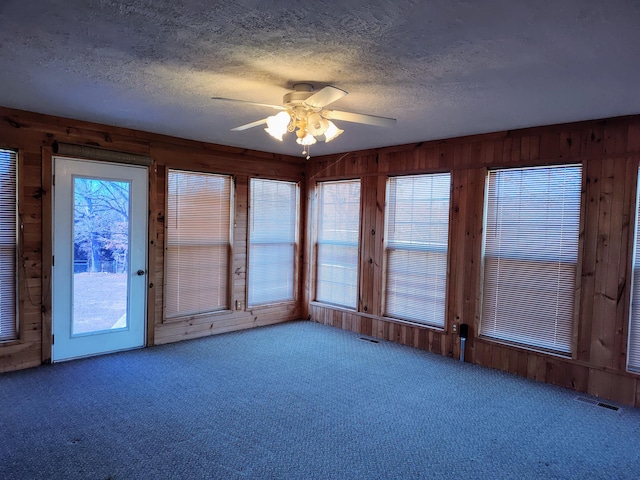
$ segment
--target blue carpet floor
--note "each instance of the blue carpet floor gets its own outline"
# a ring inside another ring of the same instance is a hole
[[[617,412],[578,401],[574,392],[382,341],[371,344],[355,334],[308,322],[291,323],[48,366],[0,375],[0,479],[353,479],[458,478],[640,479],[640,410],[625,407]]]

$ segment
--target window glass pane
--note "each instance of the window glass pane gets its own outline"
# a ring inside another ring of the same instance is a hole
[[[444,326],[445,316],[447,258],[448,240],[450,189],[450,173],[390,178],[387,185],[386,252],[385,315],[437,326]]]
[[[17,155],[14,151],[0,150],[0,341],[12,340],[17,338],[16,285],[16,248],[17,244],[16,229],[16,181]]]
[[[228,309],[228,281],[229,272],[231,191],[232,179],[226,176],[168,170],[168,195],[166,224],[165,281],[165,317],[169,318]]]
[[[317,246],[316,283],[316,300],[322,302],[353,308],[356,308],[358,276],[358,252],[360,201],[360,181],[323,182],[318,184],[318,223]]]
[[[485,229],[483,303],[480,333],[485,336],[516,343],[570,354],[573,323],[573,313],[580,213],[581,166],[553,167],[494,170],[488,176],[487,206]]]
[[[251,179],[250,188],[250,215],[248,291],[248,304],[255,305],[294,299],[294,287],[298,194],[297,183],[271,180]]]

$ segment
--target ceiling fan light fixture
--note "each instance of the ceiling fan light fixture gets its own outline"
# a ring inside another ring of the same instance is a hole
[[[233,131],[243,131],[267,123],[266,132],[278,141],[283,141],[283,136],[288,132],[295,133],[297,143],[303,146],[302,154],[309,158],[309,147],[319,140],[330,142],[344,132],[333,123],[331,119],[355,123],[385,127],[390,127],[396,125],[396,119],[371,115],[335,110],[326,110],[325,107],[345,96],[347,92],[341,89],[328,85],[315,92],[312,85],[308,83],[295,83],[292,91],[283,96],[282,105],[273,105],[220,97],[213,97],[213,99],[271,108],[281,111],[278,114],[231,129]]]
[[[275,115],[271,116],[266,119],[267,127],[265,130],[269,135],[278,140],[281,141],[284,134],[288,133],[288,126],[291,121],[291,117],[289,113],[285,111],[282,111]]]
[[[313,112],[308,115],[306,121],[307,125],[306,129],[308,133],[314,136],[324,135],[329,126],[329,121],[323,118],[321,114],[317,112]]]
[[[333,122],[327,120],[328,126],[324,133],[325,137],[325,142],[327,143],[334,139],[344,132],[344,130],[338,128]]]
[[[273,138],[279,141],[283,141],[283,136],[285,132],[277,132],[270,128],[265,128],[264,130]]]
[[[307,146],[315,144],[317,140],[314,136],[309,133],[306,134],[306,135],[302,137],[298,137],[296,140],[297,143],[304,146]]]

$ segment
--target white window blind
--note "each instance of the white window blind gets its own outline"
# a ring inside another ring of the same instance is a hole
[[[501,340],[563,353],[571,353],[571,348],[580,212],[581,184],[581,166],[569,166],[507,169],[488,172],[484,257],[483,305],[480,334]]]
[[[0,341],[12,340],[17,338],[16,286],[16,250],[17,246],[16,225],[16,181],[17,155],[14,151],[0,150]]]
[[[257,179],[250,180],[250,224],[249,243],[248,302],[250,306],[294,299],[294,285],[298,200],[298,187],[296,183],[291,182]]]
[[[636,222],[634,246],[633,268],[631,301],[628,342],[627,365],[628,370],[636,372],[640,372],[640,247],[639,243],[640,227],[640,182],[638,182],[638,189],[636,201]]]
[[[168,170],[168,196],[166,221],[165,318],[170,318],[209,312],[228,308],[228,299],[232,178],[228,176]]]
[[[353,181],[323,182],[318,184],[318,218],[317,241],[316,284],[316,301],[327,303],[356,309],[358,276],[358,261],[360,202],[360,180]]]
[[[445,316],[446,285],[450,188],[450,173],[389,178],[387,185],[386,248],[385,316],[414,321],[440,327],[444,326]]]

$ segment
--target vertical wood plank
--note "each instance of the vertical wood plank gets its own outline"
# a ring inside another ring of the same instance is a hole
[[[452,188],[449,231],[449,275],[447,281],[447,318],[446,326],[449,332],[452,324],[464,322],[464,301],[465,257],[464,227],[466,218],[467,200],[468,170],[453,170],[452,175]]]
[[[633,168],[634,163],[627,159],[615,159],[614,172],[614,194],[612,200],[612,212],[611,235],[610,241],[612,252],[609,259],[606,288],[607,296],[615,300],[615,316],[611,321],[612,351],[611,367],[622,370],[626,369],[626,353],[627,327],[629,315],[630,269],[631,260],[630,256],[631,236],[633,230],[631,226],[632,211],[637,175]]]
[[[509,349],[508,367],[508,371],[513,374],[518,374],[518,369],[519,365],[518,360],[518,356],[519,352],[515,349]]]
[[[548,161],[553,161],[561,157],[560,148],[560,134],[556,131],[547,131],[540,134],[539,155],[540,159]]]
[[[157,275],[156,268],[151,267],[156,265],[157,244],[157,220],[158,218],[156,206],[158,201],[157,196],[157,166],[153,165],[148,168],[149,182],[148,192],[149,204],[147,255],[148,257],[147,263],[148,267],[147,280],[147,305],[145,334],[146,338],[146,346],[152,346],[155,342],[155,322],[156,314],[155,310],[156,302],[155,290],[154,289],[157,284]]]
[[[384,288],[385,254],[384,250],[385,240],[384,236],[385,232],[385,217],[387,176],[379,176],[376,180],[376,187],[374,204],[370,207],[375,209],[374,218],[374,228],[376,232],[373,239],[372,270],[372,294],[370,314],[381,316],[384,312]]]
[[[535,354],[529,353],[527,359],[527,377],[531,379],[536,380],[537,370],[537,357]]]
[[[41,292],[42,314],[41,347],[41,359],[43,364],[49,364],[52,360],[52,271],[53,247],[52,242],[45,242],[44,239],[52,238],[53,225],[52,218],[53,211],[52,188],[52,148],[48,147],[42,147],[41,154],[42,161],[41,178],[41,190],[42,246],[42,284]]]
[[[627,152],[636,154],[640,153],[640,121],[636,120],[630,122],[627,128]]]
[[[167,173],[165,165],[159,165],[155,164],[157,186],[155,191],[156,195],[155,204],[156,230],[155,234],[156,238],[156,266],[155,273],[157,281],[152,291],[155,291],[156,304],[155,309],[155,328],[163,323],[164,319],[164,282],[165,232],[165,223],[166,203],[167,199],[165,194],[167,183]],[[159,276],[164,280],[159,282]],[[154,344],[155,342],[155,332],[154,334]]]
[[[600,179],[602,168],[602,160],[588,159],[584,169],[586,194],[586,200],[584,208],[585,214],[581,235],[583,239],[582,273],[581,284],[580,321],[578,327],[578,345],[577,358],[582,361],[588,362],[591,356],[592,336],[592,327],[594,312],[595,278],[597,261],[596,256],[598,240],[597,236],[600,199]]]
[[[524,351],[519,351],[518,354],[517,374],[523,377],[527,377],[528,359],[528,353]]]
[[[379,308],[373,304],[374,293],[375,271],[374,261],[376,250],[376,244],[378,237],[383,235],[377,229],[376,220],[377,216],[377,193],[378,179],[374,176],[368,176],[361,179],[361,240],[359,270],[360,273],[359,288],[358,311],[369,313],[373,309]],[[377,258],[375,261],[380,264]]]
[[[433,145],[426,146],[420,147],[425,150],[425,168],[427,171],[439,169],[439,148]]]
[[[580,365],[572,364],[568,367],[569,382],[569,386],[575,390],[581,392],[586,392],[588,388],[589,374],[589,368]]]
[[[522,136],[521,139],[521,145],[519,161],[520,164],[528,164],[530,161],[530,148],[531,140],[529,136]]]
[[[604,398],[611,398],[611,374],[597,369],[590,369],[589,374],[588,394]]]
[[[450,169],[453,165],[453,145],[444,141],[440,142],[439,161],[439,167],[442,169]]]
[[[610,396],[606,397],[616,402],[629,406],[633,406],[635,403],[636,383],[636,379],[620,375],[612,375]]]
[[[606,159],[601,162],[599,213],[597,220],[596,267],[594,273],[594,288],[593,311],[591,339],[591,354],[590,359],[593,364],[599,366],[609,366],[612,360],[613,348],[613,332],[610,331],[609,324],[615,317],[615,298],[608,297],[605,290],[610,250],[611,212],[611,198],[613,190],[613,161]]]
[[[510,353],[511,353],[509,348],[503,347],[501,350],[500,367],[499,367],[502,371],[507,372],[509,372]]]
[[[463,317],[469,326],[469,337],[467,341],[469,348],[474,348],[474,339],[478,335],[480,321],[482,252],[484,195],[486,172],[485,168],[471,169],[468,178],[468,195],[467,200],[465,234],[464,241],[465,263],[464,267],[463,284],[464,298]]]
[[[545,382],[555,385],[567,387],[569,384],[568,365],[564,362],[559,360],[553,360],[549,359],[546,362]]]
[[[603,154],[603,148],[604,144],[603,140],[604,136],[604,127],[600,124],[593,124],[584,128],[581,133],[581,154],[585,157],[591,159],[593,158],[598,159],[602,158]]]

